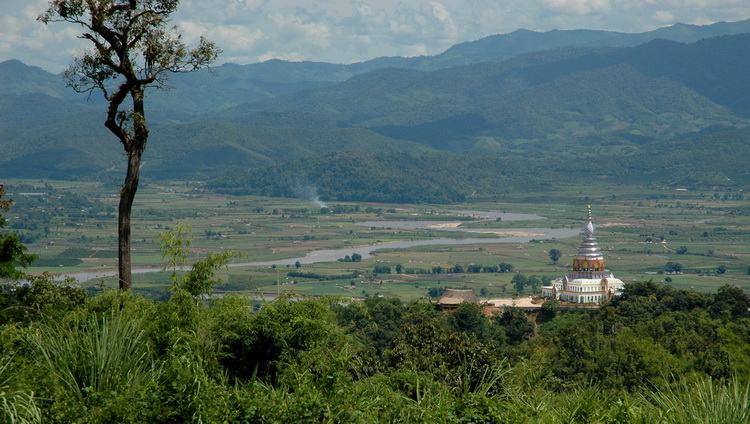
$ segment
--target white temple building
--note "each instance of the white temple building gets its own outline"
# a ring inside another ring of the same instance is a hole
[[[605,261],[594,235],[594,228],[591,216],[591,209],[589,204],[586,225],[584,229],[585,235],[579,248],[573,260],[572,267],[564,277],[553,280],[551,286],[542,286],[542,297],[549,298],[554,298],[564,302],[584,304],[600,304],[615,296],[619,295],[623,289],[624,283],[615,277],[610,271],[605,269]]]

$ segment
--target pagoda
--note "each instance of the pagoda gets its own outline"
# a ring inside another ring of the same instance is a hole
[[[625,284],[615,277],[610,271],[606,269],[604,257],[594,235],[594,227],[592,220],[591,208],[589,203],[583,240],[572,262],[572,267],[565,276],[552,281],[550,286],[542,286],[542,297],[557,299],[564,302],[583,304],[600,304],[620,294]]]

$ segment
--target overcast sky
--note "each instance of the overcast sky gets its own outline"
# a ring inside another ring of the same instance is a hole
[[[352,63],[383,56],[410,56],[438,54],[456,43],[475,40],[488,35],[508,33],[520,28],[541,31],[556,29],[599,29],[624,32],[642,32],[677,23],[704,25],[720,21],[733,22],[750,18],[750,0],[183,0],[173,20],[190,44],[202,35],[218,43],[225,52],[220,61],[248,64],[275,58],[297,61],[306,60],[339,63]],[[45,26],[34,19],[46,9],[47,0],[0,0],[0,61],[15,59],[55,72],[63,70],[70,62],[70,56],[88,46],[87,42],[77,39],[80,29],[70,24],[54,23]]]

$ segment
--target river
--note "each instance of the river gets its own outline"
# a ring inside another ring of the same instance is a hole
[[[309,264],[325,262],[334,262],[348,255],[359,254],[363,259],[371,257],[380,249],[406,249],[414,247],[432,245],[454,245],[508,243],[524,243],[534,239],[539,240],[574,237],[580,233],[580,229],[561,228],[557,229],[545,228],[461,228],[460,224],[466,221],[449,221],[368,221],[357,224],[370,227],[405,229],[436,229],[470,234],[472,233],[493,234],[497,237],[470,238],[464,237],[401,241],[377,243],[373,245],[355,246],[337,249],[322,249],[309,252],[303,257],[265,261],[254,261],[230,264],[229,267],[270,266],[275,265],[279,266],[294,265],[297,261],[301,264]],[[507,214],[495,212],[469,211],[444,211],[467,216],[483,217],[486,221],[500,218],[504,221],[536,220],[544,218],[537,215],[525,214]],[[62,278],[69,276],[83,282],[117,275],[116,270],[94,270],[90,271],[72,272],[57,277]],[[161,268],[150,267],[146,268],[134,268],[131,273],[138,274],[160,272]]]

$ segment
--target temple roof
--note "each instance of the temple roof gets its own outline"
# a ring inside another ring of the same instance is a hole
[[[581,259],[602,258],[602,254],[595,237],[593,237],[594,231],[594,227],[592,221],[591,208],[588,204],[588,213],[585,227],[584,228],[584,237],[576,255],[576,257]]]

